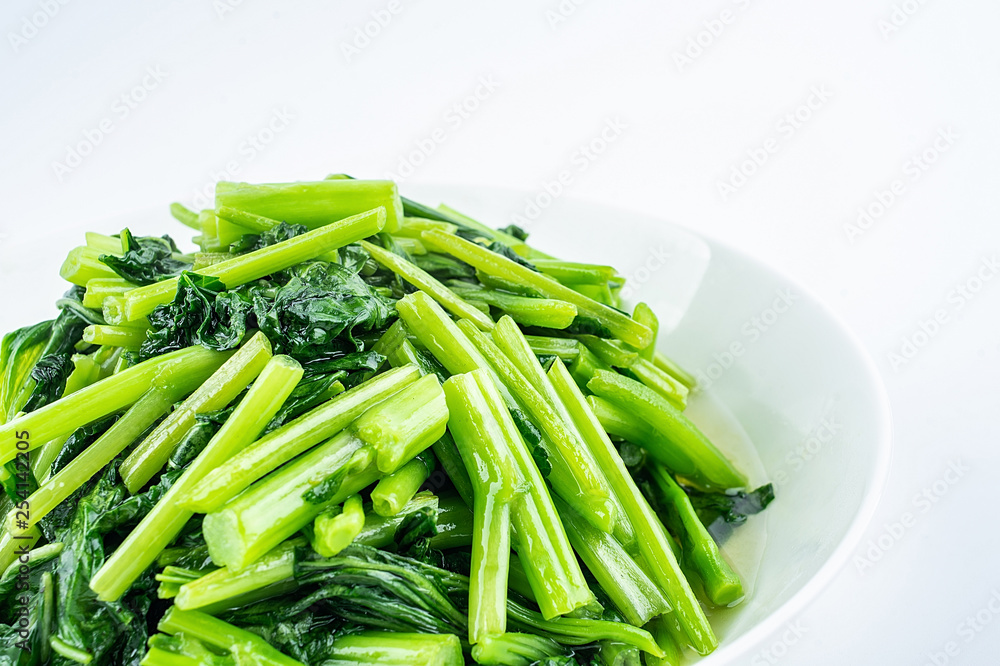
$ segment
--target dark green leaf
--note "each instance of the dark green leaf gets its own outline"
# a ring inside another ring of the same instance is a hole
[[[290,239],[303,234],[310,230],[306,226],[299,224],[289,224],[285,222],[281,222],[271,229],[260,234],[246,234],[230,245],[230,253],[241,254],[261,249]]]
[[[148,285],[179,274],[191,267],[189,263],[174,258],[173,254],[177,252],[177,248],[170,236],[135,238],[127,228],[122,233],[124,234],[127,250],[122,257],[111,255],[100,255],[100,260],[125,279],[138,285]]]

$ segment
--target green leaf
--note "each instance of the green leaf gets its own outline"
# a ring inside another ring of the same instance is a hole
[[[169,236],[135,238],[127,228],[123,232],[127,249],[122,257],[111,255],[101,255],[99,259],[121,277],[138,285],[149,285],[164,279],[178,275],[191,267],[189,263],[173,258],[173,254],[178,252],[177,246]]]

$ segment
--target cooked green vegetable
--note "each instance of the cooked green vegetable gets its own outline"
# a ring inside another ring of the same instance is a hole
[[[705,655],[718,643],[695,591],[714,605],[736,605],[745,593],[723,550],[728,534],[774,499],[769,483],[750,491],[745,477],[681,410],[695,396],[692,376],[654,349],[659,327],[654,311],[640,302],[630,316],[620,308],[624,279],[611,266],[562,260],[529,245],[527,232],[512,224],[496,230],[444,204],[434,209],[401,197],[391,181],[361,181],[337,173],[322,181],[263,185],[220,182],[213,208],[196,211],[172,204],[172,216],[196,232],[197,253],[182,253],[170,237],[91,233],[66,255],[59,274],[74,286],[56,302],[58,317],[8,333],[0,341],[0,632],[0,666],[63,666],[74,663],[120,666],[458,666],[472,662],[502,666],[615,666],[679,664],[688,645]]]

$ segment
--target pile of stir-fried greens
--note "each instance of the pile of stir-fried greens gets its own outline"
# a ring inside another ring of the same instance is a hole
[[[678,664],[687,648],[707,655],[718,642],[704,610],[741,602],[745,588],[716,543],[774,498],[770,486],[749,489],[747,479],[683,413],[694,379],[656,350],[657,317],[643,302],[627,314],[617,296],[624,282],[612,267],[563,261],[530,246],[517,226],[494,230],[445,206],[433,209],[399,197],[395,183],[334,176],[319,182],[270,185],[219,182],[215,208],[195,213],[175,203],[173,217],[196,230],[197,253],[184,254],[170,238],[91,234],[67,256],[60,273],[72,286],[59,301],[57,318],[7,333],[0,348],[0,442],[3,526],[0,553],[0,664],[295,665],[649,665]]]

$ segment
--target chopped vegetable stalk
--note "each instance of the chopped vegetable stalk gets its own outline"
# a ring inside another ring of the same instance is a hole
[[[465,468],[458,450],[451,435],[446,432],[444,436],[432,445],[432,450],[443,470],[451,481],[459,495],[468,507],[472,507],[473,497],[473,489],[471,479]]]
[[[581,388],[585,388],[586,385],[598,370],[603,370],[612,371],[611,367],[599,358],[585,346],[581,345],[578,356],[570,367],[571,374]]]
[[[673,533],[679,537],[691,564],[703,582],[706,594],[711,602],[718,606],[731,606],[739,602],[744,596],[743,586],[738,575],[723,557],[717,544],[700,520],[688,496],[675,481],[663,465],[653,465],[652,475],[663,496],[669,503],[668,512],[671,517],[670,524]]]
[[[280,221],[267,217],[227,206],[219,206],[214,212],[217,218],[225,219],[250,231],[257,233],[263,233],[268,231],[279,225]]]
[[[163,468],[172,452],[194,424],[196,415],[224,408],[258,376],[271,358],[271,344],[263,334],[258,332],[164,420],[151,434],[138,445],[119,467],[122,480],[130,492],[135,494],[143,487]],[[216,466],[226,460],[227,456],[217,461]]]
[[[665,436],[676,442],[690,457],[703,477],[716,486],[723,489],[746,487],[747,479],[704,435],[693,423],[658,393],[638,382],[612,372],[598,371],[587,385],[592,392],[629,411],[636,417],[644,420]]]
[[[429,510],[437,514],[439,510],[439,498],[427,491],[423,491],[414,496],[399,512],[392,516],[387,517],[376,514],[371,506],[366,509],[364,523],[361,531],[355,539],[354,543],[377,548],[383,548],[393,543],[397,529],[406,517],[415,512]]]
[[[577,315],[577,306],[567,302],[553,299],[532,298],[495,290],[478,288],[467,286],[460,286],[456,283],[452,285],[452,290],[461,297],[471,302],[480,302],[502,310],[519,324],[554,329],[564,329],[572,324]]]
[[[695,389],[697,385],[697,380],[675,362],[659,352],[655,352],[653,362],[657,367],[672,376],[686,386],[691,390]]]
[[[654,333],[652,341],[644,348],[637,350],[641,357],[651,362],[653,361],[656,353],[656,343],[659,330],[659,321],[655,313],[649,305],[644,302],[639,302],[633,310],[632,318],[642,324],[648,327]]]
[[[682,649],[667,626],[667,620],[661,617],[653,620],[644,628],[651,634],[664,653],[663,657],[654,657],[646,656],[646,666],[680,666],[682,658]]]
[[[569,507],[556,500],[562,520],[573,547],[612,601],[630,623],[640,627],[653,618],[667,611],[671,608],[662,593],[614,537],[593,527]]]
[[[474,534],[470,582],[469,611],[469,642],[474,645],[487,636],[503,634],[506,630],[507,579],[510,555],[510,506],[522,482],[509,442],[498,418],[508,414],[506,406],[485,370],[477,370],[470,373],[452,376],[444,385],[450,415],[449,426],[474,486]]]
[[[717,646],[717,639],[697,599],[683,574],[670,546],[670,538],[648,502],[639,490],[621,458],[577,386],[562,363],[556,359],[549,372],[553,384],[569,410],[587,445],[591,449],[608,476],[611,485],[636,529],[644,538],[638,540],[640,552],[647,566],[647,571],[658,585],[681,622],[692,644],[699,653],[707,654]]]
[[[172,606],[166,611],[157,628],[164,633],[183,636],[196,639],[217,650],[231,652],[238,655],[237,663],[253,664],[257,666],[305,666],[299,662],[281,653],[256,634],[239,628],[199,611],[185,611]]]
[[[465,663],[459,638],[450,634],[404,633],[378,632],[370,631],[337,638],[334,642],[330,653],[323,662],[324,666],[463,666]]]
[[[316,516],[376,481],[382,475],[374,464],[375,452],[350,431],[344,431],[323,444],[316,446],[272,474],[254,484],[222,508],[207,515],[203,523],[203,533],[213,561],[217,564],[238,571],[248,566],[276,546],[309,524]],[[319,497],[314,494],[316,490],[326,488],[330,490]]]
[[[652,331],[618,311],[588,298],[550,278],[476,244],[437,230],[423,232],[422,237],[429,248],[446,252],[485,272],[524,284],[546,297],[570,302],[577,307],[580,315],[597,319],[615,335],[631,345],[646,347],[652,339]]]
[[[431,537],[429,544],[431,548],[444,550],[452,548],[463,548],[472,546],[475,530],[473,513],[461,498],[453,495],[440,497],[437,512],[437,534]]]
[[[629,412],[602,398],[588,395],[587,400],[590,407],[607,433],[627,441],[644,449],[652,459],[665,465],[671,470],[688,478],[703,481],[695,464],[684,450],[675,442]]]
[[[375,512],[380,516],[389,517],[396,515],[410,501],[430,475],[434,466],[434,457],[428,451],[419,455],[395,472],[381,479],[372,491],[371,496]]]
[[[453,291],[432,276],[403,258],[391,252],[373,244],[362,240],[358,243],[379,263],[388,269],[433,298],[447,310],[457,316],[471,319],[483,330],[491,330],[493,326],[493,320],[465,301]]]
[[[374,208],[384,207],[386,212],[386,231],[398,232],[403,220],[403,208],[396,182],[384,180],[329,179],[321,181],[272,184],[254,184],[225,181],[216,182],[216,207],[227,207],[292,224],[301,224],[313,229]]]
[[[538,356],[557,356],[566,363],[571,363],[576,359],[580,352],[580,345],[577,340],[570,338],[560,338],[528,335],[524,335],[532,351]]]
[[[444,393],[436,375],[429,374],[398,392],[385,401],[372,407],[354,421],[351,427],[358,437],[376,451],[376,465],[383,474],[392,474],[440,438],[444,433],[448,420],[448,411]]]
[[[614,530],[618,519],[617,509],[610,497],[610,490],[594,460],[570,426],[502,351],[484,334],[472,327],[459,322],[458,326],[477,347],[506,385],[526,408],[553,445],[550,455],[553,459],[553,469],[569,469],[575,483],[571,486],[553,483],[555,490],[576,510],[599,529],[609,533]]]
[[[519,554],[544,616],[550,618],[593,604],[594,596],[587,586],[551,499],[544,479],[514,423],[509,415],[500,422],[507,432],[518,467],[529,488],[528,495],[513,507],[512,518],[519,540]],[[453,375],[490,367],[472,342],[433,300],[421,293],[413,293],[396,303],[401,317],[414,334]],[[503,397],[509,408],[514,398]],[[496,377],[497,389],[506,386]],[[556,467],[551,478],[555,486]]]
[[[206,475],[204,479],[177,499],[180,504],[193,511],[206,513],[217,510],[256,481],[295,457],[342,430],[366,410],[418,380],[421,375],[415,366],[408,366],[388,371],[335,397],[293,421],[273,431],[235,455],[228,461]]]
[[[43,535],[37,526],[31,526],[26,530],[13,532],[5,529],[0,537],[0,570],[5,571],[18,560],[25,550],[31,550]]]
[[[603,361],[609,365],[620,368],[630,368],[639,357],[637,352],[626,349],[620,342],[602,339],[592,335],[581,335],[577,338],[592,352]]]
[[[643,384],[652,389],[668,400],[671,404],[679,410],[685,409],[689,390],[684,384],[669,374],[661,370],[657,366],[643,358],[639,358],[629,369]]]
[[[386,214],[384,209],[378,208],[339,221],[303,234],[202,269],[201,274],[218,278],[230,289],[317,257],[329,251],[357,241],[381,231],[385,225]],[[149,314],[159,305],[170,302],[177,292],[177,278],[172,278],[125,292],[120,305],[112,298],[105,301],[104,316],[108,323],[115,324],[136,320]]]
[[[34,525],[75,492],[123,451],[154,423],[168,412],[175,401],[184,395],[184,391],[176,389],[170,390],[153,387],[142,397],[100,437],[58,472],[39,486],[26,500],[30,508],[27,523]],[[13,527],[18,517],[13,510],[7,517],[8,530]]]
[[[405,216],[397,235],[406,237],[419,238],[421,232],[432,229],[438,229],[447,233],[455,233],[458,229],[457,225],[447,222],[418,217],[413,217]]]
[[[617,271],[610,266],[543,259],[533,259],[532,263],[540,271],[564,284],[569,285],[585,284],[602,285],[617,276]]]
[[[148,327],[142,326],[126,326],[90,325],[83,330],[83,341],[91,344],[121,347],[128,349],[138,349],[146,338]]]
[[[85,246],[80,246],[70,251],[60,269],[60,276],[65,280],[73,284],[84,287],[92,280],[99,279],[107,279],[120,277],[115,271],[100,260],[101,252]]]
[[[244,398],[219,430],[166,493],[92,578],[90,585],[101,600],[110,601],[117,600],[174,539],[193,514],[177,505],[176,498],[185,488],[189,488],[212,470],[255,439],[281,407],[303,374],[301,366],[289,356],[276,356],[268,360],[251,387]],[[265,357],[271,356],[267,344]]]
[[[181,610],[192,610],[205,608],[257,591],[293,578],[295,561],[295,548],[305,545],[304,539],[292,539],[275,548],[249,567],[239,572],[234,572],[225,567],[215,570],[189,582],[182,583],[174,600],[174,605]]]
[[[491,666],[529,666],[551,657],[566,655],[566,648],[550,638],[532,634],[511,632],[497,636],[486,636],[472,649],[472,656],[476,663]]]
[[[450,221],[482,233],[484,238],[498,241],[512,248],[518,255],[532,259],[536,258],[551,259],[554,258],[528,245],[521,239],[502,230],[491,228],[464,214],[442,203],[438,208],[438,213],[443,214],[445,221]]]
[[[232,352],[216,352],[200,347],[190,347],[156,357],[127,369],[0,426],[0,464],[13,460],[17,451],[15,432],[30,432],[28,451],[59,437],[68,435],[82,426],[118,412],[134,403],[153,385],[170,386],[189,385],[193,379],[201,380],[219,367],[231,356]]]
[[[104,299],[110,296],[121,296],[125,292],[136,287],[134,284],[120,277],[113,278],[99,278],[93,279],[87,282],[85,291],[82,301],[83,306],[88,308],[101,310],[103,307]]]
[[[559,643],[566,645],[582,645],[589,644],[596,640],[610,640],[632,645],[653,656],[662,656],[663,652],[649,633],[642,629],[625,623],[609,621],[567,617],[545,620],[537,613],[527,609],[511,600],[508,604],[508,618],[511,625],[517,628],[544,632]]]
[[[174,202],[170,205],[169,209],[171,214],[176,220],[189,227],[198,230],[199,228],[197,222],[198,214],[179,203]]]
[[[365,521],[365,514],[361,497],[357,495],[352,495],[346,499],[341,507],[334,507],[318,516],[314,521],[312,545],[315,551],[324,557],[333,557],[353,542],[363,529]]]

